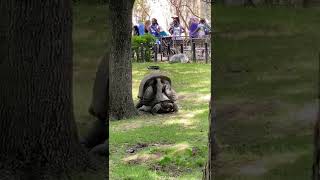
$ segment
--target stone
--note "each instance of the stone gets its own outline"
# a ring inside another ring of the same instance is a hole
[[[169,60],[169,63],[188,63],[190,62],[188,56],[184,54],[176,54],[172,56],[171,56]]]

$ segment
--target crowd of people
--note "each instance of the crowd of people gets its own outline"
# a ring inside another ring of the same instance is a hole
[[[187,36],[186,28],[180,23],[180,19],[177,15],[171,18],[173,19],[172,23],[170,23],[170,27],[167,32],[159,25],[156,18],[152,18],[152,20],[146,20],[143,24],[142,22],[137,25],[134,26],[134,35],[138,36],[143,35],[147,33],[151,34],[157,38],[170,36],[174,39],[183,39],[184,36]],[[200,19],[196,17],[191,17],[189,21],[189,24],[187,29],[189,33],[189,37],[192,38],[203,38],[211,33],[211,27],[207,24],[206,20],[202,18]]]

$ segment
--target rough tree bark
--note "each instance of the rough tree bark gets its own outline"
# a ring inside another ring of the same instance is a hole
[[[210,103],[209,122],[209,130],[208,153],[208,161],[205,167],[203,178],[205,180],[213,180],[215,172],[214,165],[217,159],[219,149],[216,137],[216,114],[214,98],[213,94],[212,92]]]
[[[216,131],[216,104],[215,100],[216,96],[216,92],[214,88],[217,84],[215,80],[214,79],[217,75],[215,70],[213,69],[217,66],[214,60],[212,60],[211,69],[211,94],[209,114],[209,123],[208,144],[208,161],[206,164],[203,175],[203,179],[206,180],[211,180],[215,179],[214,177],[215,171],[214,166],[217,160],[218,155],[219,151],[219,147],[217,142]],[[212,42],[215,39],[211,39]],[[213,52],[213,45],[212,47],[211,46]]]
[[[79,143],[77,129],[74,118],[72,99],[72,59],[73,55],[72,48],[72,20],[71,1],[65,0],[22,1],[18,0],[0,0],[1,19],[0,24],[1,31],[0,52],[0,167],[0,178],[19,179],[50,179],[46,176],[62,174],[72,170],[83,170],[89,166],[91,160],[86,152]]]
[[[318,117],[314,130],[314,153],[313,170],[313,180],[319,180],[320,178],[320,118],[319,111],[318,113]]]
[[[134,105],[132,95],[132,75],[131,52],[131,42],[132,20],[132,11],[134,3],[134,0],[109,0],[109,7],[110,19],[112,19],[110,24],[112,35],[111,39],[110,56],[110,90],[109,94],[110,98],[110,115],[112,118],[119,119],[128,118],[137,115],[137,111]]]
[[[314,150],[313,167],[313,180],[320,180],[320,111],[318,108],[318,111],[316,123],[314,127]],[[318,86],[318,103],[320,102],[320,89]],[[320,73],[318,73],[318,85],[320,84]],[[320,52],[319,54],[319,62],[320,60]]]

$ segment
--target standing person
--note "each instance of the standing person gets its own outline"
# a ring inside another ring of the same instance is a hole
[[[146,20],[144,26],[145,33],[149,33],[150,31],[151,21],[150,20]]]
[[[192,32],[194,33],[198,33],[198,37],[200,38],[204,38],[206,35],[206,31],[208,28],[206,24],[205,19],[201,19],[199,24],[198,25],[197,29],[194,31]]]
[[[177,39],[182,39],[181,37],[182,33],[185,33],[185,29],[180,25],[180,22],[179,17],[173,17],[173,22],[171,24],[171,28],[170,26],[169,31],[173,37],[173,39],[179,40]]]
[[[170,23],[170,27],[173,26],[176,21],[180,24],[180,20],[179,16],[175,16],[177,15],[170,17],[174,20]]]
[[[194,31],[197,29],[199,22],[198,18],[194,17],[191,17],[189,23],[189,34],[190,38],[196,38],[198,37],[198,33]]]
[[[145,27],[143,21],[139,21],[138,27],[139,31],[139,35],[144,35],[145,31]]]
[[[160,29],[160,27],[158,23],[156,18],[152,18],[152,23],[149,29],[150,32],[153,36],[158,37],[159,37]]]
[[[211,34],[211,30],[212,31],[210,26],[205,19],[205,34],[207,35]]]

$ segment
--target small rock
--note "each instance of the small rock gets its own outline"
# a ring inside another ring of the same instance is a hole
[[[130,148],[125,152],[130,153],[131,153],[131,154],[135,152],[135,150],[136,149]]]

